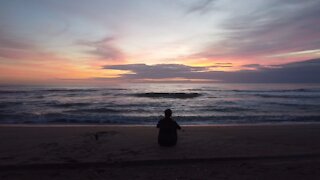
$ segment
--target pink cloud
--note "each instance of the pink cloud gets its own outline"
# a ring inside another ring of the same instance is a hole
[[[125,55],[115,44],[115,38],[113,37],[107,37],[103,39],[96,41],[79,41],[78,44],[93,48],[93,50],[86,51],[88,52],[86,53],[92,54],[101,58],[105,60],[111,60],[119,62],[125,60]]]

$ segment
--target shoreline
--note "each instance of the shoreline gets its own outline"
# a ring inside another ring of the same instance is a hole
[[[156,121],[155,124],[105,124],[85,123],[24,123],[0,123],[0,127],[156,127]],[[275,123],[242,123],[236,124],[238,123],[218,124],[179,124],[183,127],[230,127],[257,126],[287,126],[314,125],[320,125],[320,122],[277,122]]]

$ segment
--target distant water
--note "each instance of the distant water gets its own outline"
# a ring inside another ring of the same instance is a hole
[[[124,84],[111,87],[6,87],[0,87],[0,123],[38,123],[42,124],[51,123],[91,123],[114,124],[155,124],[161,117],[165,108],[171,108],[173,111],[174,119],[183,124],[221,124],[266,123],[320,122],[320,84],[313,84],[309,85],[303,84]]]

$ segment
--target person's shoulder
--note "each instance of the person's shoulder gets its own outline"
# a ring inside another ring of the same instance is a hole
[[[163,118],[158,121],[160,122],[165,122],[166,120],[167,119]]]
[[[176,125],[178,125],[178,124],[173,118],[171,122]]]
[[[163,121],[163,119],[160,119],[158,122],[158,124],[162,123]]]

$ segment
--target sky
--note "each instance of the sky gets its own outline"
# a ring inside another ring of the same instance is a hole
[[[148,82],[279,82],[292,82],[307,83],[320,82],[320,59],[320,0],[245,0],[241,1],[223,0],[126,0],[119,1],[106,0],[0,0],[0,84],[64,84],[87,83]]]

